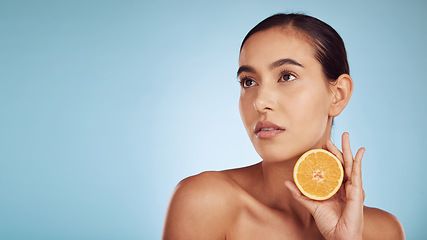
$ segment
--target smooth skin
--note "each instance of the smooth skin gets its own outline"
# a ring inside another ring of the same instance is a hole
[[[353,83],[350,75],[342,74],[333,85],[329,84],[323,72],[321,64],[314,58],[315,50],[304,35],[290,28],[282,28],[276,27],[256,33],[248,39],[242,49],[239,60],[239,79],[242,85],[239,104],[241,116],[249,137],[263,161],[248,167],[216,172],[206,172],[185,179],[178,184],[172,196],[168,209],[163,232],[163,239],[291,239],[405,239],[403,228],[399,220],[390,213],[363,205],[365,195],[362,185],[361,164],[365,148],[359,149],[354,158],[350,146],[349,133],[342,134],[342,152],[329,140],[333,118],[340,114],[349,101],[353,90]],[[306,151],[314,148],[324,148],[336,155],[343,164],[345,172],[345,182],[336,195],[325,201],[310,200],[301,194],[293,182],[293,168],[299,157]],[[261,139],[256,136],[254,129],[258,121],[270,121],[285,129],[282,133],[271,138]]]

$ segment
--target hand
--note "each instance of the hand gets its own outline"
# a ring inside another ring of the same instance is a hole
[[[311,213],[314,218],[318,228],[322,235],[327,239],[362,239],[363,227],[363,205],[365,194],[362,186],[361,163],[365,149],[360,147],[354,159],[351,151],[349,137],[349,133],[343,133],[342,138],[342,142],[343,154],[329,139],[326,146],[328,150],[338,157],[343,164],[344,168],[344,182],[339,191],[330,199],[323,201],[318,201],[312,200],[302,195],[294,183],[289,181],[285,183],[292,193],[293,197],[305,207]]]

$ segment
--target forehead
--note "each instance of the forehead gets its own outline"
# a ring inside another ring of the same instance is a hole
[[[261,31],[254,34],[245,42],[239,57],[239,65],[249,65],[257,67],[258,66],[267,65],[279,59],[290,58],[295,60],[305,65],[314,64],[319,62],[315,59],[315,49],[307,37],[302,33],[293,29],[279,27],[275,27],[267,30]]]

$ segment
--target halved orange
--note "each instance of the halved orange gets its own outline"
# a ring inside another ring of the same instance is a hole
[[[293,174],[295,183],[299,190],[306,196],[311,199],[318,200],[325,200],[333,196],[339,189],[343,181],[344,172],[340,160],[334,155],[327,150],[319,149],[313,149],[306,152],[300,157],[295,166]]]

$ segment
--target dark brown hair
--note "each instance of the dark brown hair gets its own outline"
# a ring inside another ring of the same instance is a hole
[[[275,27],[284,27],[282,28],[290,27],[306,35],[313,45],[316,51],[315,58],[321,63],[324,72],[329,81],[333,82],[342,74],[349,74],[349,67],[344,42],[337,32],[329,25],[318,19],[307,15],[294,13],[288,14],[279,13],[281,14],[276,14],[265,19],[258,24],[248,32],[243,41],[240,50],[241,51],[245,42],[246,42],[249,37],[258,32],[266,30]]]

